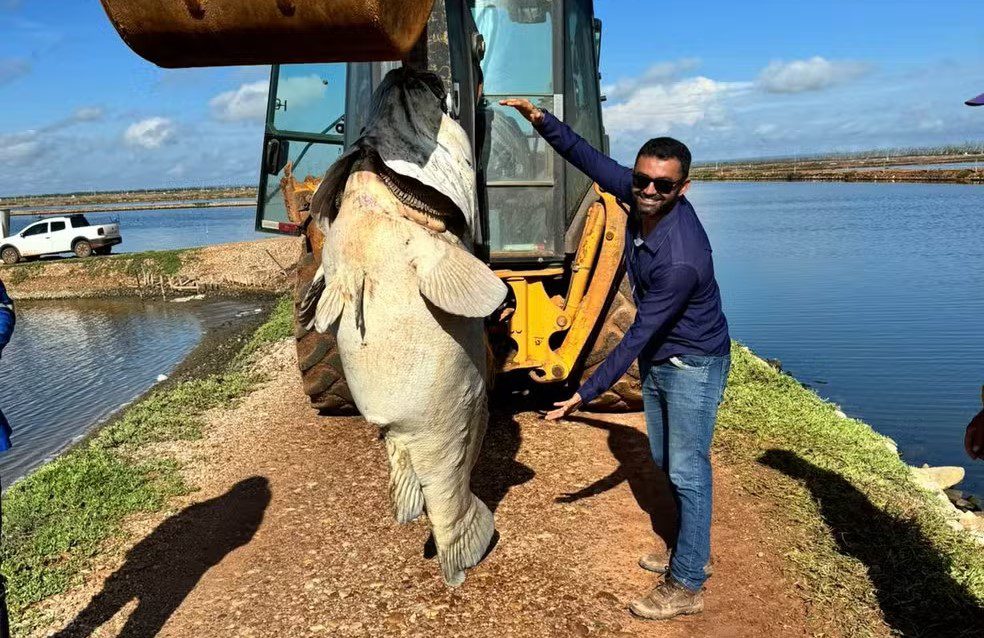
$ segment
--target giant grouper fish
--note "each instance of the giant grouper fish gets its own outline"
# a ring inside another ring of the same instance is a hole
[[[487,387],[490,374],[483,318],[494,312],[504,300],[507,287],[470,251],[481,230],[477,220],[475,176],[471,146],[463,129],[443,111],[443,90],[435,76],[404,69],[391,70],[374,93],[363,135],[330,169],[312,201],[312,214],[325,234],[322,264],[301,306],[301,320],[321,331],[335,331],[343,369],[355,403],[365,419],[381,428],[390,463],[390,493],[396,521],[406,523],[427,512],[444,580],[453,587],[464,582],[464,570],[477,564],[488,549],[495,531],[492,511],[470,490],[470,480],[488,422]]]

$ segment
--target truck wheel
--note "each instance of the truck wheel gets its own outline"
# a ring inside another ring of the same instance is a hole
[[[298,262],[297,275],[294,298],[295,304],[295,332],[297,359],[301,374],[304,392],[308,395],[313,406],[323,414],[332,415],[356,415],[358,412],[346,383],[334,335],[329,333],[321,334],[314,330],[309,331],[297,322],[297,310],[309,287],[319,264],[314,254],[307,251]]]
[[[16,264],[21,258],[18,250],[14,247],[8,246],[0,253],[0,257],[5,264]]]
[[[584,363],[583,381],[595,373],[604,359],[618,344],[634,320],[635,307],[627,277],[623,276],[622,280]],[[628,372],[609,390],[587,405],[588,409],[603,412],[629,412],[642,410],[642,395],[640,374],[637,363],[634,362]]]
[[[92,249],[91,245],[88,241],[84,240],[78,240],[73,246],[73,251],[76,256],[80,258],[84,258],[88,257],[92,255]]]

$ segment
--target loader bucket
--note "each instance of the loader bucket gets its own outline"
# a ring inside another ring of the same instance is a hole
[[[104,8],[123,41],[139,55],[159,66],[170,68],[211,66],[356,61],[395,60],[404,58],[422,34],[435,0],[101,0]]]

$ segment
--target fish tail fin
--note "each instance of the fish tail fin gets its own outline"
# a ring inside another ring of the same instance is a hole
[[[450,538],[442,539],[435,528],[435,538],[438,551],[438,557],[444,580],[449,586],[459,586],[465,581],[464,570],[478,564],[484,557],[493,539],[495,528],[494,516],[485,503],[470,493],[471,501],[463,518],[451,530]]]
[[[423,513],[424,505],[424,499],[421,484],[412,465],[409,451],[392,437],[388,435],[385,440],[390,464],[390,483],[389,488],[394,515],[398,523],[407,523],[416,519]]]

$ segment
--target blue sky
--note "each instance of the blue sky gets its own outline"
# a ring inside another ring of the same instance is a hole
[[[697,160],[704,160],[984,141],[984,111],[963,106],[962,101],[984,90],[984,1],[944,0],[933,4],[914,0],[753,1],[655,2],[648,0],[596,0],[596,12],[605,24],[602,64],[606,121],[615,157],[627,161],[646,138],[667,133],[689,143]],[[255,183],[263,128],[259,112],[267,70],[261,67],[164,71],[140,59],[119,40],[96,0],[0,0],[0,197],[22,193]]]

